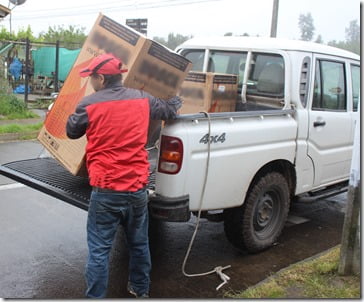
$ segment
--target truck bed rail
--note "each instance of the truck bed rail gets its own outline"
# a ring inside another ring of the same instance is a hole
[[[274,116],[291,115],[295,114],[295,110],[293,109],[275,109],[267,110],[269,109],[266,110],[248,111],[226,112],[210,113],[210,117],[212,120],[217,119],[236,118],[251,117],[270,116]],[[205,119],[207,118],[205,114],[203,113],[196,113],[192,114],[186,114],[178,115],[176,119],[177,120],[190,120]]]

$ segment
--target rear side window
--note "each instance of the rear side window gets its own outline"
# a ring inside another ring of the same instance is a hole
[[[319,110],[346,111],[346,97],[345,72],[344,63],[338,62],[328,61],[322,60],[318,60],[316,66],[315,74],[314,91],[312,110]]]
[[[273,105],[275,107],[281,107],[284,96],[285,70],[283,57],[275,54],[261,54],[253,53],[247,84],[247,99]]]
[[[205,50],[183,50],[181,54],[185,57],[190,61],[191,61],[193,65],[192,66],[191,71],[200,71],[200,73],[203,69],[204,60],[205,56]]]
[[[360,67],[356,65],[351,65],[351,69],[352,87],[352,95],[353,107],[353,111],[358,111],[358,104],[360,92]]]
[[[224,51],[210,50],[210,54],[208,64],[207,71],[212,72],[226,74],[234,74],[239,76],[239,81],[240,85],[243,81],[243,78],[247,54],[246,52],[238,52]]]

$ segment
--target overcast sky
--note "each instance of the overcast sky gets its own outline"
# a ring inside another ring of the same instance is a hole
[[[148,18],[148,37],[160,36],[166,38],[169,32],[179,33],[184,35],[203,36],[223,35],[228,32],[232,32],[236,35],[247,33],[251,35],[270,36],[270,29],[273,0],[143,0],[78,0],[28,0],[23,4],[14,8],[12,15],[12,26],[13,30],[30,25],[35,34],[47,30],[48,26],[59,25],[78,25],[86,28],[86,34],[90,30],[100,12],[120,23],[125,24],[125,20],[129,18]],[[298,24],[299,14],[311,12],[316,30],[314,40],[320,33],[325,43],[331,40],[345,40],[345,29],[353,19],[357,19],[360,25],[360,0],[279,0],[279,6],[278,37],[286,38],[299,39],[300,35]],[[0,24],[9,30],[9,15]],[[9,2],[4,0],[0,0],[0,4],[8,6]]]

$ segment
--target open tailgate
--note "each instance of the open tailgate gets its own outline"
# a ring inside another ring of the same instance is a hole
[[[87,178],[73,175],[69,172],[53,158],[36,158],[11,162],[0,166],[0,174],[38,190],[76,206],[87,211],[92,188],[89,185]]]
[[[88,178],[73,175],[54,159],[49,157],[44,158],[39,158],[16,161],[0,165],[0,174],[59,199],[85,210],[88,210],[89,203],[92,187],[89,185]],[[150,189],[154,189],[155,179],[155,173],[151,172],[155,170],[155,159],[149,158],[151,169],[148,188]]]

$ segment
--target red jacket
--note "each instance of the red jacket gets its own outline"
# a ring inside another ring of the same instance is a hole
[[[84,98],[78,105],[75,112],[69,117],[66,128],[68,137],[75,139],[87,134],[86,161],[91,186],[116,190],[134,192],[144,187],[148,183],[149,169],[148,155],[145,149],[148,133],[149,119],[172,119],[176,117],[176,111],[181,105],[179,98],[175,97],[168,101],[156,98],[142,91],[123,87],[120,83],[94,93]]]

